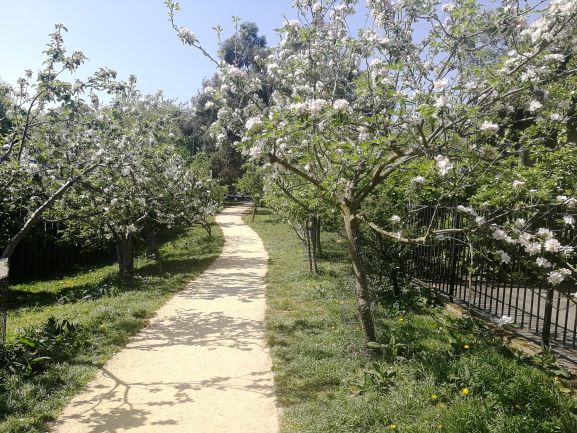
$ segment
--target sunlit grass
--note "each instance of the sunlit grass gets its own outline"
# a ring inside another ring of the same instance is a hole
[[[269,253],[267,329],[272,354],[279,402],[282,407],[282,433],[372,433],[392,431],[419,433],[440,432],[463,433],[496,433],[577,432],[576,402],[571,391],[551,374],[536,369],[499,343],[482,325],[468,319],[452,319],[445,315],[442,308],[418,292],[408,291],[398,302],[388,300],[374,310],[382,349],[374,352],[365,349],[357,317],[350,273],[343,246],[333,234],[324,234],[325,256],[321,264],[323,272],[318,277],[307,274],[301,245],[290,228],[270,215],[260,215],[252,226],[261,236]]]
[[[162,262],[141,258],[136,261],[137,273],[133,286],[121,287],[116,277],[117,265],[103,266],[75,273],[58,279],[29,282],[12,286],[8,333],[10,342],[21,334],[42,326],[51,317],[73,321],[79,326],[79,330],[64,351],[55,355],[44,371],[30,376],[0,373],[0,432],[46,432],[46,422],[54,419],[65,403],[87,383],[110,357],[127,343],[130,337],[145,326],[156,310],[175,293],[183,289],[187,283],[204,270],[220,253],[223,242],[222,233],[218,227],[213,227],[213,238],[208,238],[201,228],[189,229],[162,246]]]

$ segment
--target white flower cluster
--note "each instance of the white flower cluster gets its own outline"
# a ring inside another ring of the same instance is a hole
[[[567,276],[568,276],[572,273],[569,269],[562,268],[562,269],[550,271],[546,280],[554,286],[558,285],[565,280]]]
[[[192,45],[197,44],[198,40],[195,34],[187,28],[185,27],[180,27],[178,30],[178,36],[181,41],[185,44]]]
[[[314,100],[309,100],[305,102],[301,102],[293,103],[289,105],[289,109],[294,111],[301,112],[306,112],[312,114],[317,114],[323,111],[323,110],[329,103],[324,99],[312,99]]]
[[[499,255],[501,264],[502,263],[509,264],[511,261],[511,257],[509,254],[502,250],[500,250],[496,251],[496,254]]]
[[[246,120],[245,127],[247,131],[251,131],[262,125],[262,121],[260,117],[251,117],[247,121]]]
[[[509,324],[514,323],[514,319],[511,317],[506,315],[502,315],[498,320],[497,318],[494,322],[497,326],[502,327]]]
[[[499,129],[499,125],[496,124],[489,121],[485,121],[481,124],[480,129],[480,130],[485,132],[496,133]]]
[[[436,155],[435,159],[439,173],[441,176],[445,176],[453,167],[453,165],[451,161],[450,161],[448,157],[441,155]]]

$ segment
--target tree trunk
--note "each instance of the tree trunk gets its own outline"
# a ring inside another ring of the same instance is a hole
[[[313,255],[311,237],[310,223],[310,219],[306,219],[305,221],[304,232],[307,256],[309,268],[309,272],[312,273],[314,272],[313,267]]]
[[[252,220],[252,222],[254,222],[257,212],[257,204],[256,201],[253,205]]]
[[[307,226],[309,231],[309,245],[311,261],[310,271],[314,273],[319,273],[318,264],[318,255],[317,222],[317,218],[317,216],[310,217],[309,222]]]
[[[318,257],[322,253],[321,246],[321,219],[319,215],[315,216],[315,243],[316,241],[315,247]]]
[[[133,239],[131,234],[128,234],[117,239],[117,254],[118,260],[120,281],[124,284],[130,284],[133,282],[134,270]]]
[[[345,226],[353,270],[356,282],[356,289],[357,305],[364,337],[367,342],[374,342],[376,338],[375,326],[372,316],[368,280],[360,255],[359,234],[359,222],[351,208],[343,203],[342,208]]]
[[[157,232],[153,230],[148,235],[148,254],[152,255],[156,261],[160,261],[161,257],[160,244],[158,236],[158,232]]]

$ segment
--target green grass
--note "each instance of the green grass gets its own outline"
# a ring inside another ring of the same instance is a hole
[[[69,399],[80,391],[106,361],[126,344],[131,336],[144,327],[157,309],[209,265],[220,253],[223,243],[222,232],[215,226],[212,239],[200,228],[192,228],[162,246],[162,263],[140,257],[136,262],[137,272],[134,285],[127,287],[120,286],[116,277],[117,265],[104,266],[80,272],[60,279],[38,281],[10,286],[11,299],[8,332],[9,345],[23,346],[18,341],[19,336],[25,335],[39,345],[32,351],[38,356],[49,355],[50,359],[34,365],[31,373],[21,372],[15,374],[0,371],[0,432],[44,432],[48,421],[52,421]],[[59,334],[47,322],[50,317],[74,322],[79,329]]]
[[[401,300],[384,302],[374,311],[382,349],[371,352],[364,347],[356,311],[350,271],[344,248],[335,235],[325,234],[323,272],[317,276],[306,274],[301,245],[290,229],[269,215],[260,215],[252,226],[262,237],[269,254],[267,326],[279,401],[282,407],[281,432],[286,433],[372,433],[390,431],[418,433],[433,432],[469,433],[537,433],[546,432],[577,433],[576,401],[572,390],[548,373],[528,365],[522,357],[503,346],[482,324],[467,317],[456,319],[449,318],[429,297],[408,289]]]

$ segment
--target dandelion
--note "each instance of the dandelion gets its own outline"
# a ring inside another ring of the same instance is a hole
[[[469,388],[465,388],[467,387],[463,388],[462,393],[464,396],[468,396],[470,393],[470,392]]]
[[[391,430],[395,430],[397,429],[397,425],[395,424],[391,424],[387,427]]]
[[[431,396],[431,400],[435,401],[436,400],[438,399],[438,395],[436,394],[432,394]]]
[[[470,349],[470,346],[467,344],[466,344],[462,347],[465,347],[463,348],[467,350]]]

